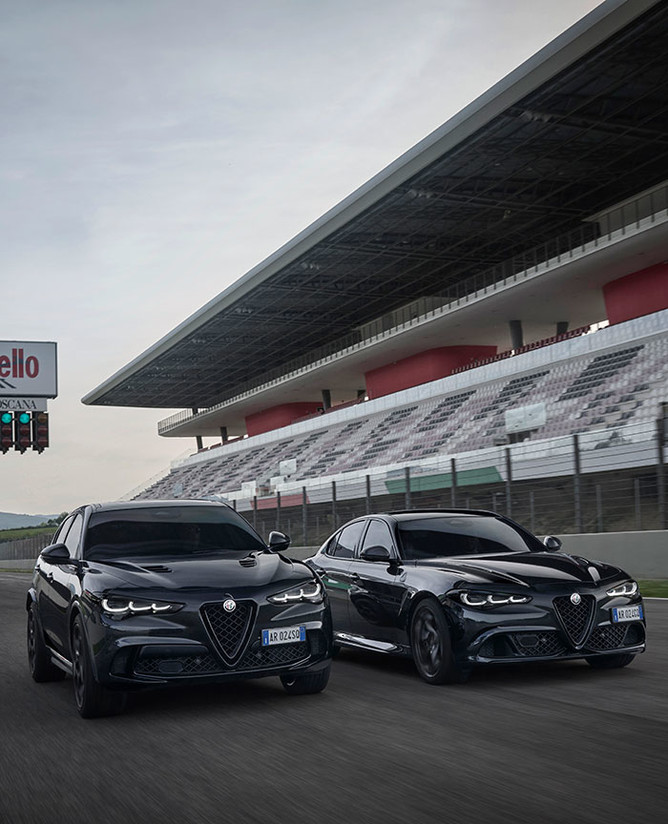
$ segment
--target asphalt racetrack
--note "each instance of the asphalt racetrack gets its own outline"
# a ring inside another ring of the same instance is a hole
[[[98,824],[171,824],[175,822],[295,823],[430,822],[478,824],[492,822],[650,824],[668,821],[668,601],[647,601],[649,650],[625,669],[611,672],[593,671],[585,662],[479,669],[466,686],[434,687],[421,683],[409,662],[359,653],[343,653],[334,665],[328,689],[319,696],[287,697],[277,679],[145,693],[134,698],[124,716],[83,722],[75,711],[70,679],[54,684],[34,684],[28,673],[25,648],[25,594],[30,575],[0,572],[2,683],[0,695],[0,820],[1,824],[55,822]]]

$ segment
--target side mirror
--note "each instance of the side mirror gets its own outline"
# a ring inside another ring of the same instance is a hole
[[[290,545],[290,537],[281,532],[271,531],[269,537],[268,548],[273,552],[279,552],[287,550]]]
[[[544,546],[545,546],[547,551],[552,552],[556,552],[560,550],[562,546],[562,541],[558,537],[554,536],[546,536],[543,541]]]
[[[360,558],[365,561],[390,563],[391,559],[390,551],[386,547],[378,545],[365,548],[360,554]]]
[[[74,559],[70,555],[69,551],[65,544],[61,543],[57,543],[47,547],[40,552],[40,557],[49,563],[59,565],[73,563]]]

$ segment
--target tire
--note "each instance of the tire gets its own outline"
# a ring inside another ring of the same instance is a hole
[[[280,676],[281,681],[286,692],[290,695],[316,694],[324,690],[328,682],[330,674],[330,666],[327,667],[314,673],[303,675],[284,675]]]
[[[89,652],[85,637],[81,616],[76,616],[72,628],[71,641],[74,693],[77,709],[82,718],[91,718],[108,716],[118,714],[124,709],[126,702],[126,693],[110,691],[99,684],[95,679]]]
[[[412,657],[419,675],[426,683],[438,685],[444,684],[463,683],[469,678],[470,670],[462,667],[456,662],[453,655],[450,630],[443,609],[435,598],[424,598],[416,606],[411,619],[410,636]]]
[[[636,654],[624,653],[613,655],[608,655],[594,656],[586,658],[588,664],[595,669],[604,669],[602,670],[621,668],[626,666],[632,662]]]
[[[34,681],[39,683],[59,681],[65,678],[65,672],[52,663],[50,654],[43,637],[36,612],[36,605],[31,603],[28,610],[27,625],[27,641],[28,659],[31,675]]]

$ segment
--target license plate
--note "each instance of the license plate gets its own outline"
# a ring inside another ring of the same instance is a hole
[[[298,642],[306,640],[306,631],[304,626],[294,626],[271,629],[262,629],[262,646],[265,646]]]
[[[640,605],[633,606],[612,608],[612,622],[616,623],[642,619],[643,615],[642,606]]]

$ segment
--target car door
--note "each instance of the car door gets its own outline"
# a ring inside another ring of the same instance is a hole
[[[358,521],[348,525],[333,536],[327,544],[322,552],[318,553],[310,562],[319,575],[327,590],[331,612],[334,632],[350,633],[349,608],[349,594],[351,583],[349,568],[365,526],[365,521]]]
[[[68,655],[69,645],[68,611],[74,589],[73,582],[76,577],[74,564],[57,564],[48,562],[44,557],[40,557],[40,571],[38,589],[38,599],[41,623],[49,644],[57,651],[66,656]],[[76,559],[83,526],[83,517],[81,513],[72,516],[56,536],[56,542],[65,544],[72,559]]]
[[[405,643],[399,620],[400,612],[406,593],[406,574],[399,562],[399,556],[388,523],[379,519],[371,519],[355,558],[350,562],[349,573],[351,583],[349,592],[351,633],[372,640],[395,644]],[[360,556],[369,547],[382,547],[388,551],[391,562],[366,560]]]

